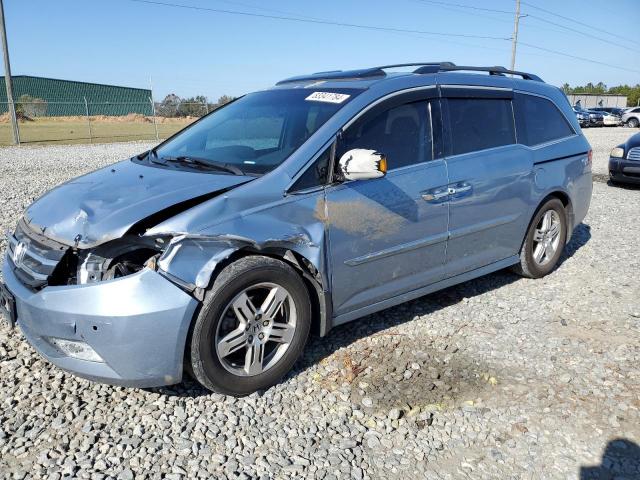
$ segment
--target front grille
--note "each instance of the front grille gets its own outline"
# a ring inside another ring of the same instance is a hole
[[[15,267],[16,276],[26,285],[35,289],[44,287],[68,248],[64,245],[54,241],[34,231],[21,218],[14,234],[8,236],[8,250],[7,255],[10,261]]]
[[[627,159],[630,160],[640,161],[640,147],[635,147],[630,149],[627,155]]]

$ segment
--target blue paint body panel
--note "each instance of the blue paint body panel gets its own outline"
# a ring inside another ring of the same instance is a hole
[[[588,212],[592,189],[590,148],[562,91],[542,82],[500,76],[449,72],[421,74],[394,74],[345,79],[327,78],[321,89],[358,89],[362,91],[336,112],[280,165],[260,178],[174,171],[126,162],[82,177],[59,187],[29,207],[26,220],[60,244],[89,250],[121,238],[135,225],[182,202],[203,198],[184,209],[161,216],[138,233],[143,239],[170,238],[158,261],[158,272],[146,268],[132,275],[88,285],[48,286],[36,291],[21,284],[8,257],[3,264],[4,280],[16,303],[18,324],[29,342],[46,358],[62,368],[94,380],[127,385],[148,386],[175,383],[181,380],[183,356],[188,329],[204,293],[230,256],[260,253],[282,257],[306,272],[308,280],[315,285],[320,311],[321,334],[326,334],[331,327],[516,263],[527,228],[541,202],[550,195],[559,196],[566,202],[570,234]],[[469,87],[499,92],[507,98],[520,91],[553,101],[575,133],[556,141],[531,147],[519,143],[452,156],[446,122],[433,121],[434,159],[389,171],[382,179],[330,183],[296,192],[291,187],[322,153],[328,151],[357,118],[402,94],[416,101],[434,100],[446,110],[446,90]],[[91,346],[104,362],[80,360],[62,354],[46,337],[82,341]],[[313,89],[318,80],[301,78],[273,87],[277,89]]]

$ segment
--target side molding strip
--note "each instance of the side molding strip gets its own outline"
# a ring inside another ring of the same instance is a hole
[[[449,232],[449,239],[457,238],[479,232],[488,229],[513,222],[522,215],[518,213],[483,222],[478,223],[465,227],[459,228]]]
[[[434,235],[426,237],[426,238],[403,244],[358,257],[344,261],[344,263],[350,266],[356,266],[371,261],[391,256],[400,253],[409,251],[443,242],[447,240],[448,236],[446,232]]]
[[[345,265],[355,266],[372,261],[424,247],[447,241],[448,239],[457,238],[502,225],[513,222],[520,217],[520,214],[513,214],[488,221],[457,229],[453,231],[434,235],[418,240],[392,247],[344,261]]]

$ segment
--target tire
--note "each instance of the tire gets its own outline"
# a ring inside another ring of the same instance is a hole
[[[311,306],[308,292],[301,278],[291,266],[274,258],[262,256],[248,256],[231,263],[222,270],[205,296],[202,307],[195,320],[187,344],[188,350],[187,355],[194,378],[204,387],[214,392],[236,396],[244,396],[276,384],[292,367],[301,354],[308,339],[311,323]],[[253,361],[261,358],[259,352],[264,356],[263,360]]]
[[[563,251],[567,235],[567,217],[565,209],[561,201],[555,197],[546,202],[538,209],[531,222],[520,251],[520,262],[513,268],[517,273],[527,278],[540,278],[551,272],[556,265]],[[555,236],[549,227],[545,235],[540,234],[545,228],[542,219],[550,219],[552,225],[556,225],[559,230]],[[542,258],[538,261],[540,251],[544,251]]]
[[[640,124],[639,120],[636,118],[630,118],[627,122],[627,126],[631,128],[637,128]]]

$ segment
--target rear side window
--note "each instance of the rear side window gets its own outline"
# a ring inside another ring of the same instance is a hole
[[[524,94],[516,94],[515,99],[517,134],[519,143],[530,146],[536,145],[571,136],[574,132],[569,123],[556,106],[549,100],[536,96]]]
[[[460,154],[507,145],[515,143],[515,134],[511,101],[507,99],[487,98],[450,98],[447,100],[449,113],[449,122],[451,134],[451,146],[453,155]]]

